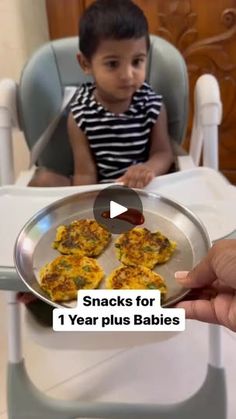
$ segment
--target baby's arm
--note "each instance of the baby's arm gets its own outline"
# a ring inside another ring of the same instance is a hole
[[[174,160],[174,157],[172,149],[168,132],[167,117],[167,113],[164,104],[163,104],[157,121],[153,127],[151,133],[151,141],[149,157],[148,161],[145,164],[156,176],[161,175],[167,173],[167,172]]]
[[[163,103],[161,111],[155,124],[152,129],[151,133],[150,144],[150,151],[148,160],[144,163],[139,163],[139,164],[130,166],[124,175],[117,179],[117,182],[121,182],[125,185],[132,187],[142,188],[146,186],[155,176],[161,175],[166,173],[170,167],[174,159],[172,149],[168,132],[167,121],[167,117],[166,110]]]
[[[93,184],[97,183],[97,178],[96,167],[90,151],[87,139],[85,135],[82,131],[77,125],[74,119],[72,114],[70,113],[68,117],[67,125],[70,142],[72,147],[74,162],[74,173],[72,185],[80,185]]]

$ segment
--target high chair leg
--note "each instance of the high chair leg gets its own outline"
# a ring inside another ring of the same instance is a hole
[[[18,363],[23,360],[22,353],[21,330],[21,318],[20,305],[17,299],[17,293],[12,291],[8,291],[6,296],[7,300],[8,320],[8,359],[10,363]]]
[[[200,388],[192,397],[179,403],[169,405],[114,403],[106,403],[74,401],[64,401],[51,398],[46,395],[37,389],[30,379],[27,373],[22,356],[21,339],[20,309],[16,292],[8,292],[7,296],[9,317],[9,353],[7,393],[8,395],[8,419],[75,419],[79,417],[111,419],[187,419],[198,419],[205,416],[209,419],[226,419],[226,391],[224,370],[221,366],[221,358],[219,341],[220,337],[220,329],[210,325],[210,349],[208,370],[205,380]]]
[[[92,418],[115,419],[195,419],[203,418],[214,419],[226,419],[226,396],[224,370],[220,368],[216,368],[209,365],[205,380],[200,389],[190,398],[182,402],[169,405],[114,403],[107,403],[72,401],[64,401],[51,398],[39,391],[30,380],[24,365],[24,361],[8,365],[8,419],[61,419]]]

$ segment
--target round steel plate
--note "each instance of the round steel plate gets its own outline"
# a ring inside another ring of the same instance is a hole
[[[188,291],[179,285],[173,277],[176,270],[190,270],[205,256],[211,244],[208,234],[198,218],[190,211],[183,206],[171,200],[159,195],[135,189],[142,201],[145,223],[140,227],[145,227],[154,232],[158,230],[170,239],[177,242],[177,248],[173,255],[168,262],[161,265],[156,265],[154,270],[165,278],[168,289],[167,299],[163,307],[171,306],[184,297]],[[56,258],[59,254],[51,245],[55,237],[57,227],[62,224],[67,224],[76,219],[93,218],[93,205],[99,191],[93,189],[92,191],[79,193],[66,197],[46,207],[29,220],[20,233],[15,244],[14,255],[16,269],[20,277],[32,292],[46,302],[56,307],[76,307],[76,301],[59,304],[51,301],[41,289],[38,281],[40,267]],[[115,255],[114,241],[118,235],[113,235],[111,243],[97,259],[107,275],[120,264]],[[105,279],[100,286],[104,289]]]

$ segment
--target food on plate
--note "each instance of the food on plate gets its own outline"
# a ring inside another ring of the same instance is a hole
[[[74,254],[82,256],[83,255],[91,257],[95,257],[101,254],[102,252],[108,244],[111,238],[111,233],[106,230],[105,228],[98,224],[95,220],[85,219],[71,221],[70,225],[62,225],[57,228],[56,237],[53,243],[53,247],[58,250],[62,254]]]
[[[166,295],[167,291],[167,287],[164,280],[160,275],[146,267],[140,265],[136,266],[122,266],[115,269],[109,276],[106,281],[106,288],[111,289],[133,289],[160,290],[162,297]]]
[[[136,227],[131,230],[119,236],[115,243],[117,257],[123,264],[132,266],[141,265],[151,269],[157,264],[163,263],[168,261],[176,248],[176,242],[170,240],[158,231],[153,233],[146,228]]]
[[[61,255],[41,268],[39,275],[40,279],[40,286],[52,301],[68,301],[77,298],[77,291],[81,289],[94,289],[98,287],[104,276],[104,271],[96,260],[85,256],[79,257],[76,255],[67,255],[63,256]]]

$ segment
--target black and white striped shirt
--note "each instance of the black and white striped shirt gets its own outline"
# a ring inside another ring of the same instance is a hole
[[[83,85],[79,88],[71,105],[71,111],[77,124],[85,134],[88,140],[90,148],[96,164],[98,176],[98,181],[108,182],[116,179],[122,175],[127,169],[131,165],[144,162],[148,159],[150,144],[150,133],[153,126],[156,122],[162,105],[162,96],[155,93],[146,82],[134,94],[129,108],[125,113],[115,114],[109,111],[96,101],[93,93],[95,88],[94,84],[89,83]]]

